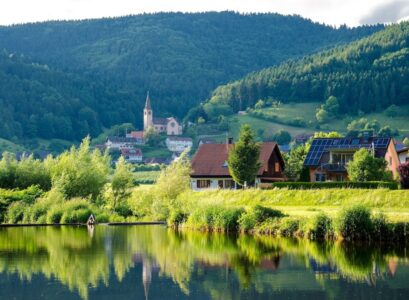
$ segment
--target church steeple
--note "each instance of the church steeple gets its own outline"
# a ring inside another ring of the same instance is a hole
[[[150,110],[151,110],[151,103],[149,93],[149,92],[148,90],[145,104],[145,109]]]
[[[144,131],[147,131],[148,128],[153,127],[153,112],[151,107],[151,103],[149,94],[149,90],[147,93],[147,94],[144,111]]]

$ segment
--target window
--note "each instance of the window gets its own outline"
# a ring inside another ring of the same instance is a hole
[[[170,125],[172,126],[170,127],[175,127],[175,123],[173,122],[172,121]]]
[[[353,159],[353,154],[351,153],[332,153],[332,162],[330,163],[340,164],[345,165],[346,164]]]
[[[225,180],[225,188],[228,189],[234,189],[235,185],[235,182],[232,180]]]
[[[324,173],[316,173],[315,176],[315,181],[318,182],[325,182],[326,180],[326,174]]]
[[[224,180],[218,180],[218,187],[221,189],[223,189],[224,186],[223,181]]]
[[[275,172],[278,173],[280,172],[280,166],[279,162],[276,162],[275,165]]]
[[[211,181],[209,180],[197,180],[197,188],[209,188],[211,184]]]
[[[389,165],[392,166],[392,157],[390,155],[389,160]]]

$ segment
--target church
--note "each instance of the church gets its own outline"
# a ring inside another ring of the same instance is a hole
[[[176,135],[183,135],[183,128],[176,118],[172,117],[166,118],[154,118],[153,115],[153,110],[152,110],[150,97],[148,92],[145,104],[144,113],[144,132],[146,132],[149,128],[153,128],[157,133],[164,133],[169,136]]]

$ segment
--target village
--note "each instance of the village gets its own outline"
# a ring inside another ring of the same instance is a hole
[[[104,145],[99,146],[100,150],[108,149],[112,153],[121,156],[130,164],[153,166],[158,165],[167,165],[178,159],[183,152],[188,153],[192,160],[191,188],[195,190],[218,189],[235,189],[240,188],[233,179],[229,171],[227,163],[229,151],[234,147],[234,139],[226,137],[225,142],[217,142],[211,139],[202,139],[194,146],[192,138],[183,136],[184,128],[180,121],[173,117],[165,118],[154,117],[151,98],[148,92],[143,113],[143,131],[131,131],[121,136],[108,136]],[[310,182],[344,182],[349,180],[347,169],[347,164],[352,160],[355,153],[361,149],[367,149],[375,158],[381,158],[385,160],[387,169],[395,179],[399,178],[398,167],[409,161],[409,148],[403,144],[398,142],[391,137],[377,137],[370,131],[363,131],[359,137],[314,137],[314,135],[299,135],[294,142],[295,146],[310,143],[310,148],[302,165],[308,170],[308,177]],[[284,182],[290,180],[284,172],[286,168],[284,155],[288,155],[291,149],[289,145],[280,145],[272,140],[267,142],[261,142],[259,161],[261,165],[257,173],[254,183],[256,187],[268,186],[276,182]],[[150,132],[164,136],[166,149],[173,154],[167,158],[144,158],[141,146],[146,144],[145,137]]]

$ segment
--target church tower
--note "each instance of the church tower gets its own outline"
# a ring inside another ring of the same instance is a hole
[[[149,91],[148,91],[145,104],[144,113],[144,130],[145,132],[148,128],[153,127],[153,112],[151,107],[151,103],[149,93]]]

